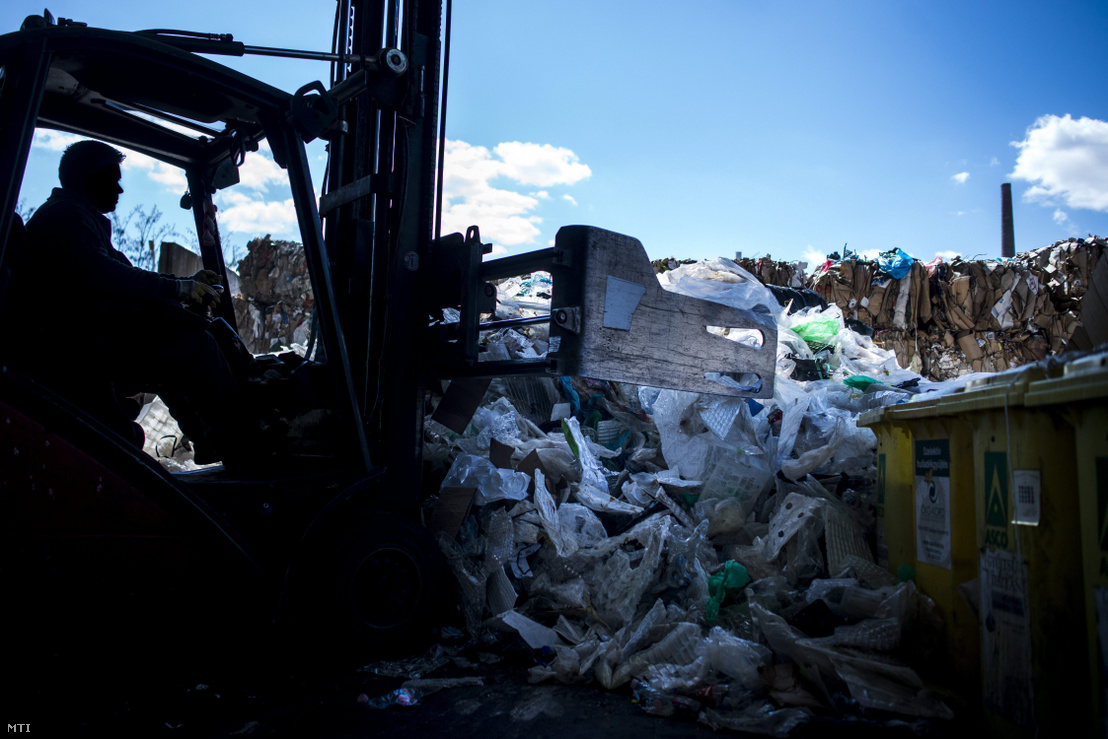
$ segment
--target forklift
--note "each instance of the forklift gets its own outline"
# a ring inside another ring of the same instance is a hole
[[[35,130],[51,129],[105,142],[184,170],[189,185],[181,204],[193,212],[204,268],[227,275],[212,195],[235,185],[245,156],[267,142],[276,163],[287,173],[315,300],[309,357],[259,356],[277,371],[270,389],[291,417],[310,412],[327,415],[327,438],[309,453],[281,455],[268,469],[245,473],[221,466],[171,474],[132,442],[24,368],[19,344],[0,347],[0,513],[5,593],[24,626],[52,634],[89,633],[125,622],[129,639],[151,638],[170,619],[217,630],[241,615],[246,624],[281,623],[317,641],[351,650],[398,651],[428,636],[451,591],[435,540],[422,524],[424,504],[436,488],[423,463],[424,422],[435,398],[452,409],[454,427],[463,432],[491,377],[588,377],[735,396],[772,397],[777,334],[768,315],[664,291],[639,241],[592,226],[564,226],[550,248],[492,260],[476,225],[461,233],[438,235],[442,177],[449,11],[440,0],[338,0],[333,49],[319,52],[251,46],[226,35],[162,29],[121,33],[43,14],[0,38],[0,311],[6,325],[37,306],[10,302],[20,283],[21,255],[33,250],[15,210]],[[549,324],[550,350],[539,358],[481,362],[482,337],[513,322],[496,319],[496,281],[537,271],[550,272],[553,282],[550,314],[515,321]],[[245,55],[285,56],[331,62],[331,77],[286,93],[212,60]],[[304,143],[324,139],[329,154],[325,182],[313,184]],[[215,314],[236,328],[232,300],[225,299]],[[726,328],[756,336],[746,343],[723,338]],[[445,322],[443,309],[455,309],[460,320]],[[85,360],[74,347],[74,372]]]

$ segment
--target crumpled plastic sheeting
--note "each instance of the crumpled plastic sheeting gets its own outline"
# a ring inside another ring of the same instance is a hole
[[[527,474],[496,468],[488,459],[470,454],[461,454],[455,460],[444,481],[444,486],[472,487],[477,489],[475,504],[483,506],[498,500],[523,500],[527,495],[527,488],[531,481]]]
[[[941,643],[934,603],[874,564],[875,437],[855,423],[858,413],[906,400],[927,382],[896,365],[896,355],[843,327],[817,352],[785,326],[828,317],[816,307],[787,315],[774,309],[784,337],[774,398],[758,402],[572,378],[558,380],[555,421],[530,415],[504,386],[493,385],[465,434],[458,436],[427,422],[426,441],[451,484],[474,484],[480,497],[456,540],[441,542],[457,581],[467,627],[473,636],[510,621],[539,624],[561,638],[529,673],[531,681],[594,682],[611,689],[637,682],[636,692],[652,696],[651,712],[698,707],[700,721],[715,726],[782,736],[820,714],[835,716],[859,706],[913,717],[948,718],[949,712],[925,687],[907,658],[925,663]],[[682,291],[757,299],[761,288],[722,264],[675,269],[671,280]],[[707,622],[708,580],[731,562],[743,565],[754,581],[717,603],[715,625]],[[495,469],[485,460],[493,440],[511,446],[513,467],[530,458],[529,473]],[[799,361],[812,361],[818,354],[831,370],[831,379],[799,380],[788,376]],[[842,381],[859,373],[878,380],[859,389]],[[529,349],[510,336],[511,351],[525,355]],[[799,673],[773,667],[798,664]],[[909,381],[910,392],[893,387]]]
[[[640,506],[617,499],[610,494],[606,480],[591,443],[582,433],[579,423],[576,418],[570,418],[567,424],[576,446],[580,470],[580,481],[574,489],[575,498],[586,506],[596,511],[629,514],[637,514],[643,512]]]
[[[730,259],[720,258],[712,260],[682,265],[659,275],[659,281],[663,288],[675,292],[753,311],[771,318],[784,311],[770,290],[764,286],[760,280]]]

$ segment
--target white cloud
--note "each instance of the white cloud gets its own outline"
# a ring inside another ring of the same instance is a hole
[[[514,142],[505,142],[496,146],[494,151],[502,160],[502,174],[523,184],[544,187],[556,185],[569,185],[592,176],[589,167],[579,162],[577,155],[568,149],[545,144]]]
[[[230,191],[223,191],[216,197],[221,201],[218,215],[218,219],[221,229],[248,234],[250,238],[265,234],[298,238],[297,219],[293,200],[275,201],[254,200],[242,192]]]
[[[1052,219],[1055,224],[1061,227],[1069,229],[1075,232],[1080,230],[1074,222],[1070,218],[1066,212],[1060,209],[1055,209],[1052,215]]]
[[[572,205],[577,206],[578,204],[576,200],[572,196],[568,194],[564,194],[561,198]]]
[[[240,186],[262,191],[266,191],[271,184],[283,185],[288,183],[286,172],[273,160],[269,143],[262,141],[258,152],[247,153],[242,164],[239,168]]]
[[[963,254],[959,251],[955,250],[947,250],[943,251],[939,251],[935,252],[935,255],[944,259],[944,261],[951,261],[956,258],[960,258]]]
[[[961,172],[952,176],[951,179],[959,184],[964,184],[970,177],[970,172]]]
[[[992,157],[989,163],[989,166],[992,167],[999,166],[1000,162],[998,158],[996,157]]]
[[[481,227],[482,238],[504,246],[516,246],[533,243],[541,233],[539,226],[543,219],[534,212],[542,200],[551,197],[545,189],[526,195],[504,187],[493,187],[492,182],[499,179],[514,180],[517,184],[544,187],[572,184],[591,175],[589,168],[578,162],[575,154],[567,149],[544,145],[511,142],[498,145],[493,150],[459,141],[447,140],[445,153],[443,197],[443,233],[464,232],[471,224]]]
[[[74,134],[48,129],[36,129],[32,141],[32,146],[38,148],[59,152],[63,151],[70,145],[84,139],[84,137]]]
[[[1084,117],[1075,120],[1068,114],[1063,117],[1051,115],[1040,117],[1028,131],[1024,140],[1011,143],[1020,151],[1015,168],[1009,176],[1034,184],[1023,196],[1025,200],[1050,205],[1062,205],[1108,212],[1108,122]]]
[[[166,190],[182,194],[188,187],[184,171],[141,153],[125,150],[126,157],[121,166],[123,172],[130,172],[143,173],[152,180],[162,185]],[[125,180],[124,187],[128,186]]]
[[[814,270],[822,266],[827,260],[826,254],[810,246],[809,246],[802,254],[802,261],[807,262],[810,268]]]
[[[865,260],[872,261],[876,261],[881,253],[881,249],[869,249],[861,252],[857,252],[857,256]]]

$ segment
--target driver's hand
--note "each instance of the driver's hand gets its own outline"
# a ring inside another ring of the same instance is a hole
[[[203,269],[194,274],[191,279],[205,284],[211,286],[222,284],[221,276],[216,272],[211,270]]]
[[[181,280],[186,284],[185,289],[181,291],[184,295],[183,300],[193,306],[204,308],[206,307],[217,308],[220,302],[221,286],[207,284],[196,279]]]

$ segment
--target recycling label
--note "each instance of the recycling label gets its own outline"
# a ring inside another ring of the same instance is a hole
[[[993,710],[1020,726],[1034,726],[1033,705],[1034,701],[1033,682],[1032,636],[1028,592],[1028,567],[1015,552],[987,547],[981,551],[979,565],[981,617],[981,651],[984,701]]]
[[[1009,534],[1010,510],[1011,505],[1009,488],[1007,454],[1003,452],[984,452],[985,512],[985,546],[1008,549],[1010,542]]]
[[[918,561],[951,570],[950,458],[949,439],[915,440],[916,527]]]

